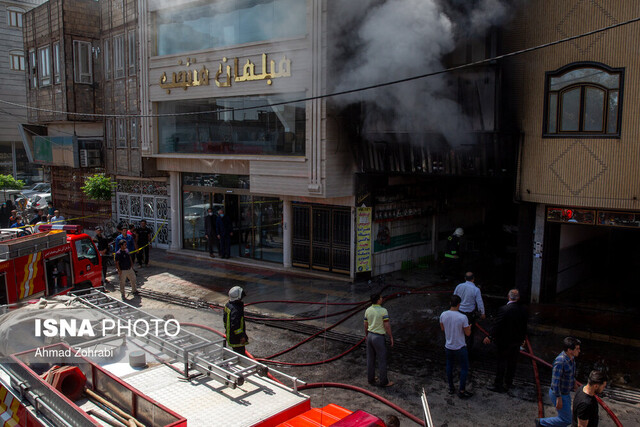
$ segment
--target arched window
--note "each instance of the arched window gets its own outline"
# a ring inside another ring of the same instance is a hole
[[[547,73],[546,78],[545,120],[544,129],[545,136],[620,136],[620,123],[623,80],[624,74],[622,69],[613,69],[601,64],[583,63],[564,67],[554,72]]]

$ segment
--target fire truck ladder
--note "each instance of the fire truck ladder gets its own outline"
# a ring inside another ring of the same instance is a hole
[[[261,376],[266,376],[269,371],[268,367],[249,358],[238,354],[226,347],[226,340],[222,338],[217,340],[210,340],[176,326],[178,322],[169,322],[149,314],[120,300],[115,299],[96,289],[84,291],[79,291],[73,294],[81,303],[88,307],[101,312],[113,319],[120,325],[131,325],[131,340],[138,340],[168,356],[185,364],[182,373],[187,380],[204,375],[216,380],[233,389],[242,385],[247,377],[257,373]],[[293,389],[297,391],[297,385],[303,382],[280,372],[276,373],[293,380]],[[154,326],[147,329],[148,324],[158,325],[157,334]]]

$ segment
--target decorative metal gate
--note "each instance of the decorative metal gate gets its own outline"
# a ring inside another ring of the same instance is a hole
[[[153,243],[155,247],[166,249],[169,248],[171,242],[170,215],[170,199],[167,195],[145,194],[144,193],[166,193],[166,184],[164,183],[160,186],[153,183],[133,181],[118,182],[118,189],[138,191],[132,192],[118,191],[117,196],[117,218],[118,222],[132,223],[137,226],[142,219],[147,220],[147,226],[151,227],[157,235]]]
[[[350,273],[351,215],[350,209],[340,207],[300,204],[294,203],[293,208],[293,223],[292,262],[294,266],[302,267],[348,274]]]

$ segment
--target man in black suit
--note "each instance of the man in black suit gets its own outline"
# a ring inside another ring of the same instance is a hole
[[[526,338],[528,314],[526,308],[519,304],[520,293],[516,288],[509,291],[507,304],[499,308],[496,320],[490,335],[483,340],[486,345],[493,341],[497,347],[497,366],[495,382],[493,386],[488,388],[492,391],[502,393],[506,392],[512,385],[520,347]]]
[[[233,236],[232,223],[228,216],[225,216],[225,213],[223,209],[219,209],[215,227],[218,240],[219,240],[219,254],[221,258],[230,258],[230,246],[231,236]]]
[[[210,256],[210,257],[214,258],[214,247],[217,240],[216,235],[216,217],[214,213],[212,208],[208,208],[207,215],[204,219],[205,227],[205,236],[207,240],[207,246]]]

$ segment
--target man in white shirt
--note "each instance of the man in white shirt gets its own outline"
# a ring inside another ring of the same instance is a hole
[[[54,216],[51,217],[50,220],[51,223],[54,224],[64,225],[65,223],[65,218],[61,215],[59,210],[56,209],[54,212]]]
[[[474,325],[478,317],[481,319],[485,319],[485,310],[480,290],[475,284],[475,278],[473,272],[467,272],[465,275],[465,282],[458,284],[453,293],[461,298],[461,302],[459,311],[467,317],[471,329],[471,333],[466,340],[467,348],[470,355],[473,349],[475,333],[474,335]]]
[[[445,346],[446,358],[446,370],[449,387],[449,394],[454,394],[455,390],[453,382],[453,368],[456,361],[460,364],[460,384],[458,396],[463,399],[471,397],[473,394],[465,390],[469,364],[465,337],[470,335],[470,327],[466,316],[459,312],[461,300],[458,295],[452,295],[450,305],[450,309],[442,313],[440,317],[440,322],[441,330],[444,331],[446,340]]]

